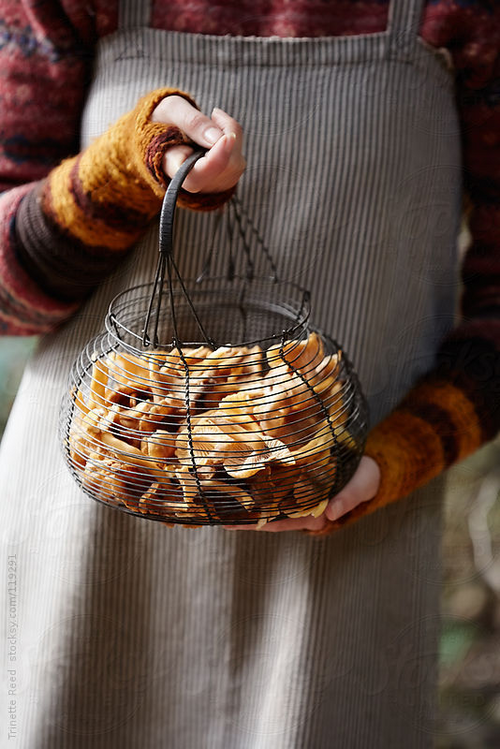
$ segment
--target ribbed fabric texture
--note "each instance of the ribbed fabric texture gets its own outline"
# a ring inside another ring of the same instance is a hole
[[[159,250],[155,226],[64,328],[44,340],[28,368],[1,448],[0,477],[7,553],[16,553],[19,575],[18,681],[19,745],[28,749],[203,748],[282,749],[328,746],[423,749],[432,745],[438,622],[440,482],[325,539],[309,538],[303,534],[229,533],[220,528],[167,528],[115,512],[83,497],[62,463],[57,435],[58,407],[70,366],[85,341],[101,329],[109,300],[122,289],[151,280]],[[370,401],[374,423],[382,421],[418,376],[431,366],[437,343],[452,326],[458,273],[455,246],[461,203],[459,139],[452,78],[437,55],[417,42],[413,30],[420,3],[398,3],[393,31],[375,37],[305,40],[207,38],[139,28],[132,12],[143,13],[142,2],[126,5],[130,25],[101,43],[82,124],[83,147],[99,137],[117,117],[130,111],[145,92],[168,83],[190,93],[204,112],[217,104],[246,124],[248,168],[239,193],[267,242],[282,276],[312,288],[314,321],[338,339],[354,361]],[[212,248],[215,273],[228,266],[228,236],[217,215],[180,211],[176,217],[176,256],[185,277],[197,275]],[[427,201],[417,219],[409,208],[423,195]],[[253,245],[257,271],[267,266]],[[443,220],[440,208],[443,201],[451,208]]]

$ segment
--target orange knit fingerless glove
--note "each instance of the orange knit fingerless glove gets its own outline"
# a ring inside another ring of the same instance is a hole
[[[170,147],[190,142],[176,126],[150,122],[151,114],[159,102],[168,95],[180,95],[196,106],[195,102],[186,94],[175,89],[163,88],[144,96],[132,111],[123,116],[79,155],[66,160],[51,172],[44,185],[40,199],[44,214],[67,235],[78,242],[89,247],[104,247],[109,250],[122,250],[131,246],[142,234],[153,217],[159,212],[167,183],[161,168],[164,152]],[[211,195],[182,192],[179,199],[180,204],[196,210],[210,210],[220,206],[234,193],[234,188],[228,191]]]

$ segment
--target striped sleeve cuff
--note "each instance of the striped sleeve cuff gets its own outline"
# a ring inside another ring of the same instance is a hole
[[[78,304],[58,301],[44,291],[24,266],[17,253],[17,233],[16,228],[18,211],[22,202],[37,189],[39,183],[32,183],[3,193],[0,197],[0,331],[2,335],[33,335],[42,334],[50,331],[76,311]]]
[[[464,324],[456,334],[451,336],[441,349],[437,368],[418,383],[392,413],[372,430],[367,441],[365,454],[377,461],[381,472],[381,481],[378,493],[372,500],[361,504],[335,521],[326,521],[321,531],[304,531],[309,535],[324,536],[408,495],[456,463],[466,458],[498,434],[500,427],[500,321],[495,319],[483,319]]]

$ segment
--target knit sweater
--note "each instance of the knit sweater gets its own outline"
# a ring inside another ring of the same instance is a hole
[[[84,102],[96,41],[117,29],[117,2],[70,0],[20,1],[0,0],[0,190],[0,330],[6,334],[48,333],[76,310],[105,274],[113,270],[158,212],[166,183],[160,164],[166,148],[186,141],[177,128],[149,123],[149,113],[170,88],[149,95],[80,155],[76,135]],[[370,432],[366,450],[381,466],[381,488],[375,497],[313,535],[323,535],[404,496],[493,438],[500,428],[499,387],[500,359],[500,108],[498,75],[500,68],[500,4],[482,0],[428,0],[419,31],[427,44],[448,49],[456,73],[458,110],[461,118],[465,185],[470,205],[469,224],[473,240],[463,264],[462,321],[440,347],[435,368],[421,379],[392,413]],[[285,0],[231,3],[227,0],[194,0],[190,3],[155,1],[151,10],[152,27],[199,33],[277,36],[330,36],[380,32],[387,26],[389,1],[331,0]],[[207,210],[222,205],[231,192],[219,195],[183,195],[184,206]]]

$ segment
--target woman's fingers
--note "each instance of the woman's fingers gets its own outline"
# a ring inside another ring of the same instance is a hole
[[[175,95],[164,98],[152,112],[151,121],[166,124],[173,124],[181,130],[192,141],[206,148],[212,147],[223,134],[222,130],[217,126],[216,122],[195,108],[185,98]]]
[[[328,519],[334,521],[360,504],[373,498],[377,494],[380,483],[380,470],[378,464],[371,458],[367,456],[363,456],[357,470],[352,478],[348,483],[329,503],[324,513]]]
[[[198,111],[184,99],[178,96],[168,96],[155,109],[152,116],[153,121],[173,124],[181,130],[194,142],[209,149],[204,157],[198,160],[184,182],[183,188],[190,192],[224,192],[236,184],[244,171],[246,163],[242,154],[243,132],[238,122],[220,109],[214,109],[210,118]],[[185,159],[193,152],[188,146],[176,146],[167,151],[163,160],[163,168],[167,177],[172,178]]]
[[[191,192],[222,192],[232,187],[237,183],[243,172],[246,164],[241,154],[236,135],[232,133],[226,133],[195,165],[185,180],[183,188]]]
[[[171,178],[178,170],[182,164],[193,151],[192,147],[186,146],[176,146],[167,150],[164,156],[162,164],[164,172]]]

